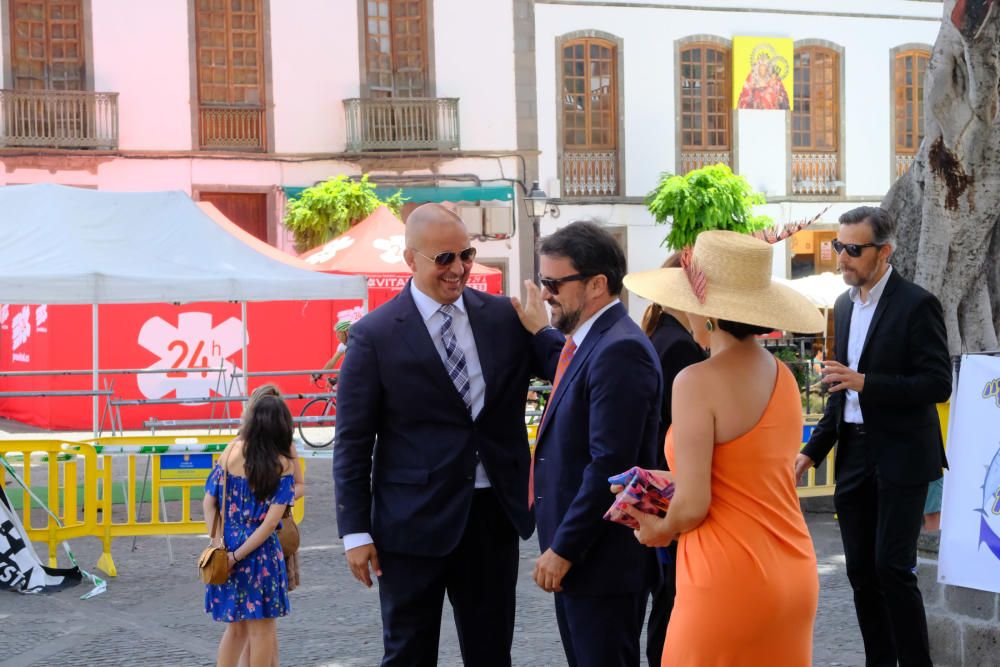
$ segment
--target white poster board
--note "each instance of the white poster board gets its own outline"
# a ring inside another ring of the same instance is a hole
[[[950,468],[945,474],[939,559],[939,582],[964,587],[1000,593],[1000,358],[981,355],[963,355],[957,389],[951,404],[947,452]]]

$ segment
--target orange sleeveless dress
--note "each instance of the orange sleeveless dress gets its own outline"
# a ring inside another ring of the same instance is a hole
[[[756,426],[737,439],[715,445],[712,464],[712,496],[708,515],[701,525],[679,537],[675,607],[669,622],[662,661],[662,667],[765,667],[807,667],[811,666],[813,630],[818,594],[818,575],[814,549],[795,491],[794,461],[801,444],[803,422],[799,392],[794,377],[785,365],[780,363],[771,399]],[[672,430],[667,436],[665,446],[669,466],[674,469],[674,443]]]

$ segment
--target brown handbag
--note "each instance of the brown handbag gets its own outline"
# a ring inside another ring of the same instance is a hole
[[[223,540],[223,547],[218,547],[211,545],[202,552],[198,559],[198,565],[202,582],[206,584],[219,585],[226,583],[229,577],[228,554],[224,546],[224,537],[225,519],[223,510],[226,500],[227,473],[223,465],[223,494],[221,499],[217,499],[217,511],[210,536],[210,541],[216,537],[216,528],[221,525],[221,531],[220,536]]]
[[[299,529],[292,515],[292,505],[288,505],[283,515],[281,527],[277,531],[278,539],[282,549],[283,554],[286,559],[291,555],[297,553],[300,545],[300,534]]]

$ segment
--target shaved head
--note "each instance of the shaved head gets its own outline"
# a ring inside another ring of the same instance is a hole
[[[453,303],[459,298],[467,283],[473,259],[461,260],[459,255],[470,246],[467,230],[460,217],[444,206],[433,202],[416,207],[406,220],[404,259],[413,272],[413,284],[424,294],[442,304]],[[435,258],[447,257],[446,253],[451,253],[452,262],[438,263]]]
[[[458,225],[466,234],[466,228],[460,217],[449,209],[437,203],[427,203],[416,208],[411,212],[406,221],[405,241],[408,247],[418,247],[432,226],[441,226]]]

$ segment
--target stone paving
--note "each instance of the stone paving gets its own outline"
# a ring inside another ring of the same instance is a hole
[[[205,544],[205,537],[173,537],[174,564],[168,562],[165,538],[138,538],[136,552],[131,552],[131,539],[116,540],[113,549],[119,577],[110,580],[107,593],[87,601],[78,600],[82,587],[47,596],[24,596],[0,591],[0,667],[103,665],[211,666],[222,629],[203,612],[203,586],[197,581],[194,560]],[[329,461],[316,461],[308,467],[306,518],[302,525],[302,586],[291,594],[292,614],[279,622],[282,663],[290,666],[367,667],[377,665],[381,656],[380,622],[376,589],[367,590],[352,579],[345,562],[332,511],[333,503]],[[814,665],[856,666],[864,663],[837,527],[831,514],[807,514],[819,561],[820,597],[815,636]],[[535,538],[522,543],[513,661],[516,666],[562,666],[565,662],[557,631],[552,599],[534,585],[529,576],[538,552]],[[455,630],[445,601],[439,665],[461,665]],[[99,542],[90,538],[73,541],[72,547],[83,567],[93,567],[100,552]]]

